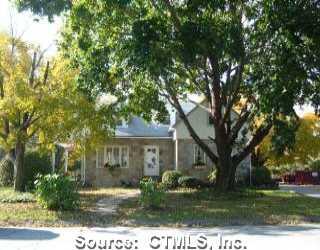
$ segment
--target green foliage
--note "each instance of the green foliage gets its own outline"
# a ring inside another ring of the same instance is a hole
[[[198,188],[202,186],[202,181],[194,177],[190,176],[183,176],[179,178],[178,181],[179,186],[185,188]]]
[[[51,163],[50,156],[46,153],[41,152],[37,151],[31,151],[26,153],[24,161],[25,175],[25,180],[27,184],[27,189],[29,190],[33,190],[34,188],[34,183],[38,174],[42,175],[46,175],[52,172],[52,168]]]
[[[14,167],[11,161],[5,158],[3,158],[0,162],[0,186],[12,186],[13,184],[14,176]]]
[[[40,175],[35,182],[37,199],[40,205],[47,209],[58,210],[72,210],[78,208],[79,204],[79,194],[78,194],[75,182],[68,177],[63,175],[52,174],[54,175]]]
[[[312,171],[319,171],[320,173],[320,154],[316,157],[309,157],[308,166]]]
[[[171,170],[167,170],[169,171],[165,171],[162,176],[162,183],[168,188],[174,188],[178,187],[178,180],[182,175],[183,174],[179,171]]]
[[[252,173],[252,184],[257,187],[266,185],[266,186],[271,184],[272,182],[271,173],[269,169],[265,167],[255,167],[257,168],[253,168]]]
[[[140,182],[140,189],[141,193],[140,200],[140,204],[145,207],[154,209],[156,208],[160,208],[164,201],[165,195],[165,190],[163,185],[158,183],[154,181],[150,178],[145,178],[147,179],[142,179]]]
[[[132,0],[127,1],[82,0],[73,2],[63,34],[62,49],[74,68],[78,70],[77,87],[93,99],[100,91],[114,93],[119,99],[119,105],[123,112],[139,113],[146,119],[162,118],[166,101],[171,103],[183,118],[185,114],[179,105],[189,93],[205,96],[215,120],[214,129],[222,133],[217,133],[217,148],[222,148],[217,152],[230,152],[214,157],[214,152],[210,152],[211,159],[225,168],[230,168],[221,159],[228,158],[237,163],[249,155],[268,133],[271,127],[275,125],[272,136],[275,151],[282,152],[292,149],[295,139],[297,120],[294,110],[295,105],[312,104],[318,112],[320,108],[320,83],[319,78],[320,66],[320,25],[319,27],[320,7],[318,1],[273,0],[235,1],[153,1]],[[237,154],[231,156],[232,151],[224,148],[238,146],[236,141],[246,124],[250,129],[252,140],[239,146]],[[241,114],[230,123],[229,111],[223,118],[224,110],[239,109]],[[51,4],[44,2],[39,5],[44,9]],[[192,128],[188,127],[190,134],[195,138]],[[205,148],[203,144],[199,142],[200,147]]]
[[[18,8],[19,11],[31,10],[34,13],[41,16],[47,16],[50,22],[52,22],[54,17],[54,16],[59,15],[63,12],[70,9],[72,5],[72,1],[70,0],[56,0],[52,1],[48,0],[44,1],[34,0],[14,0]]]
[[[208,176],[208,179],[210,183],[214,184],[216,181],[217,170],[214,168],[210,173]]]

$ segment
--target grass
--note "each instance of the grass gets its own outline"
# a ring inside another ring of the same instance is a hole
[[[118,188],[102,188],[100,189],[86,189],[80,190],[80,194],[81,204],[79,209],[74,211],[53,211],[47,210],[41,207],[34,201],[22,202],[11,202],[9,203],[0,201],[0,225],[5,226],[29,226],[33,227],[50,226],[64,227],[73,226],[102,226],[114,224],[115,216],[105,216],[95,211],[96,202],[101,199],[132,191],[130,189]],[[21,194],[13,192],[11,188],[0,188],[0,197],[6,197],[6,193],[17,196]]]
[[[137,205],[138,200],[132,200],[122,204],[119,210],[119,215],[118,222],[123,225],[140,226],[215,226],[238,225],[258,225],[291,224],[320,222],[320,200],[291,193],[277,190],[270,191],[264,190],[248,190],[231,193],[227,195],[216,194],[211,190],[195,190],[181,189],[167,194],[165,205],[160,209],[147,211]]]
[[[0,202],[0,225],[5,226],[99,226],[123,225],[130,226],[209,226],[242,225],[287,224],[294,224],[308,222],[320,222],[320,200],[299,195],[292,193],[275,190],[271,191],[263,190],[246,190],[225,195],[217,194],[210,190],[204,190],[180,189],[166,194],[166,201],[160,209],[154,210],[147,210],[140,207],[137,198],[130,199],[121,204],[118,211],[118,214],[114,216],[101,214],[95,210],[95,205],[98,200],[109,197],[129,192],[136,191],[132,189],[116,188],[101,188],[99,189],[84,189],[80,191],[81,203],[79,210],[73,211],[50,211],[42,208],[35,202],[33,198],[25,202]],[[5,188],[0,188],[0,197],[5,197],[10,196],[19,197],[21,193],[14,193],[11,189]]]
[[[35,200],[33,194],[26,192],[27,193],[14,192],[12,188],[5,187],[1,187],[0,190],[0,202],[3,203],[9,203],[28,202],[34,202]]]

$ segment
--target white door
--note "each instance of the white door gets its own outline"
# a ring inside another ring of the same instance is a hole
[[[144,147],[144,175],[147,176],[159,176],[159,149],[157,146],[153,146],[149,145]]]

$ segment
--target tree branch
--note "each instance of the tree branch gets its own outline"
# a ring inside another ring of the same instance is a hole
[[[234,164],[237,165],[243,160],[253,151],[255,147],[259,145],[262,141],[268,134],[273,125],[271,122],[267,122],[266,126],[262,125],[260,126],[251,140],[245,148],[240,152],[234,156],[232,158]]]
[[[29,81],[29,86],[32,87],[33,87],[35,75],[36,66],[37,54],[38,53],[34,52],[31,66]]]
[[[202,149],[211,160],[213,163],[217,164],[218,162],[218,157],[216,156],[205,142],[203,142],[194,129],[190,123],[180,104],[178,98],[177,100],[176,96],[172,96],[172,100],[173,100],[177,108],[180,118],[181,118],[190,134],[190,135],[195,141]]]

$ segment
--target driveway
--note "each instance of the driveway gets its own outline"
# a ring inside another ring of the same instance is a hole
[[[307,196],[316,198],[320,198],[320,185],[280,185],[280,189],[283,190],[287,191],[291,191]]]
[[[283,226],[248,226],[216,228],[185,228],[181,229],[163,228],[135,228],[121,227],[99,228],[43,228],[39,229],[29,228],[0,228],[0,249],[13,250],[19,249],[23,250],[64,249],[68,250],[75,249],[103,249],[103,245],[108,247],[105,249],[134,249],[138,250],[157,249],[178,249],[177,245],[184,241],[182,249],[219,249],[220,242],[227,243],[228,249],[250,249],[254,250],[259,249],[288,249],[293,250],[297,249],[319,250],[320,240],[320,224],[313,224],[311,225]],[[233,248],[229,248],[231,243],[233,244]]]

